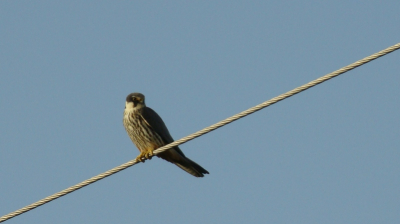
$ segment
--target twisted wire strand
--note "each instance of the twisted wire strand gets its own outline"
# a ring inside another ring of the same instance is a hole
[[[155,150],[154,153],[156,155],[171,148],[194,139],[232,122],[244,117],[264,108],[294,95],[326,81],[344,73],[394,51],[400,48],[400,43],[394,45],[376,53],[362,59],[342,68],[303,85],[269,100],[230,117],[194,133]],[[138,163],[135,159],[130,161],[105,172],[79,183],[66,189],[49,196],[29,205],[8,214],[0,217],[0,222],[3,222],[9,219],[31,210],[44,204],[70,193],[95,182],[125,169]]]

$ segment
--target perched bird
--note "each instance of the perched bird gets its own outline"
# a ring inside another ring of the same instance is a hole
[[[130,138],[139,150],[140,154],[137,156],[136,160],[143,162],[147,159],[151,159],[154,150],[158,148],[173,142],[174,141],[162,119],[155,111],[148,107],[146,107],[144,94],[139,93],[131,93],[126,97],[126,101],[123,120],[124,126]],[[202,177],[209,172],[199,165],[185,156],[183,152],[176,146],[157,155],[157,156],[174,164],[195,177]]]

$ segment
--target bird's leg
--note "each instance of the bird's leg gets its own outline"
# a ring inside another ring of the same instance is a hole
[[[153,153],[153,149],[152,148],[148,148],[145,152],[144,156],[146,157],[144,158],[151,160],[151,158],[152,158],[154,154]]]
[[[136,158],[137,161],[142,162],[146,162],[144,161],[148,159],[151,160],[151,159],[154,155],[153,153],[153,149],[149,148],[148,149],[142,150],[138,156]]]
[[[143,157],[145,157],[145,151],[143,151],[145,150],[141,151],[139,155],[136,157],[136,161],[141,162],[145,162],[146,158],[144,160]]]

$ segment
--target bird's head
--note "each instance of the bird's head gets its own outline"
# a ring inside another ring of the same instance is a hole
[[[142,108],[146,106],[145,103],[145,97],[143,94],[139,93],[130,93],[126,98],[126,102],[125,109],[127,110],[134,109],[134,110]]]

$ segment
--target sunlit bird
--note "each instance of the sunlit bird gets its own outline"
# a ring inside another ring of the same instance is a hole
[[[158,148],[173,142],[174,141],[162,119],[155,111],[148,107],[146,107],[144,94],[139,93],[131,93],[126,98],[123,122],[125,128],[130,138],[139,150],[140,154],[137,156],[136,160],[143,162],[147,159],[151,159],[153,155],[153,151]],[[196,177],[202,177],[209,172],[199,165],[185,156],[178,146],[176,146],[168,150],[157,155],[159,157],[176,165],[185,171]]]

